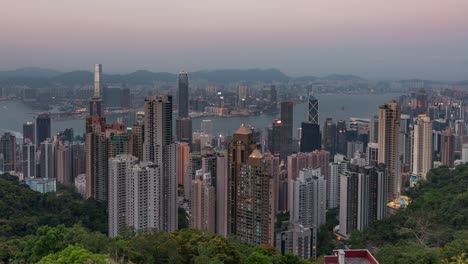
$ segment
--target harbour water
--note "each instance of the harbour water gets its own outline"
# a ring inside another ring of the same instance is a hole
[[[357,95],[349,94],[319,94],[315,95],[319,102],[319,116],[321,124],[328,117],[338,120],[344,120],[348,121],[350,117],[370,118],[377,114],[378,106],[390,100],[397,98],[401,94],[361,94]],[[34,121],[35,113],[32,109],[18,101],[2,101],[0,104],[0,135],[4,132],[13,132],[18,137],[22,137],[22,124],[27,121]],[[194,131],[200,129],[200,124],[202,120],[209,119],[213,121],[213,133],[228,135],[236,131],[239,126],[242,122],[249,124],[262,129],[269,126],[276,117],[271,115],[258,115],[260,116],[234,117],[199,117],[193,119],[193,127]],[[52,120],[52,132],[62,131],[66,128],[73,128],[76,136],[84,132],[85,123],[85,119],[71,119],[69,120]],[[306,118],[308,104],[303,102],[295,105],[294,110],[294,132],[300,125]],[[107,117],[108,122],[116,121],[117,116],[113,115]]]

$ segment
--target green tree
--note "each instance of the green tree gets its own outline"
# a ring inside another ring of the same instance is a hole
[[[61,264],[80,264],[84,263],[95,264],[101,264],[110,263],[110,260],[108,256],[101,254],[95,254],[81,247],[73,245],[70,245],[61,251],[56,253],[52,253],[42,258],[38,263],[41,264],[48,264],[52,263]]]

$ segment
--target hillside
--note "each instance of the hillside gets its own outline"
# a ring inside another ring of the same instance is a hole
[[[446,167],[442,167],[431,170],[427,177],[427,179],[408,191],[407,195],[412,199],[412,203],[405,209],[401,210],[391,217],[376,224],[363,233],[355,232],[351,240],[352,247],[357,248],[368,247],[382,264],[391,263],[443,263],[453,257],[464,258],[464,262],[454,262],[458,263],[467,263],[468,259],[466,255],[462,257],[462,253],[468,252],[468,165],[462,165],[452,170]]]

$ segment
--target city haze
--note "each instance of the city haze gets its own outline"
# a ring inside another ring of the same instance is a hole
[[[369,0],[329,1],[264,1],[217,1],[211,0],[183,1],[70,1],[46,0],[42,1],[12,1],[5,3],[0,11],[0,30],[2,37],[0,70],[9,70],[22,67],[33,66],[66,71],[78,69],[88,69],[90,64],[97,62],[105,64],[107,72],[121,73],[142,69],[157,71],[177,72],[183,68],[189,71],[234,68],[277,68],[292,76],[309,75],[325,75],[333,73],[353,74],[372,79],[391,79],[420,78],[436,80],[462,80],[468,77],[468,18],[466,14],[468,2],[461,0],[435,1],[373,1]]]

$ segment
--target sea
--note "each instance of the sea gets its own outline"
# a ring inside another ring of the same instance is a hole
[[[326,118],[333,118],[335,121],[340,120],[344,120],[348,121],[350,117],[367,118],[371,118],[377,114],[378,106],[390,100],[398,98],[401,94],[392,93],[378,94],[329,94],[323,93],[315,95],[319,102],[319,118],[321,125]],[[213,126],[213,133],[217,135],[229,135],[234,133],[243,121],[244,122],[257,128],[262,129],[270,126],[274,119],[280,116],[264,114],[260,115],[243,117],[239,116],[227,117],[218,117],[210,116],[193,118],[193,130],[195,131],[200,129],[201,120],[212,120]],[[33,121],[37,113],[26,105],[19,101],[0,101],[0,135],[7,131],[15,134],[17,138],[22,138],[22,125],[28,121]],[[62,131],[66,128],[73,128],[75,135],[83,135],[85,128],[85,120],[83,119],[70,119],[52,120],[52,133]],[[300,127],[301,122],[306,121],[308,102],[295,103],[293,117],[294,131]],[[113,122],[120,116],[114,115],[106,116],[108,122]]]

